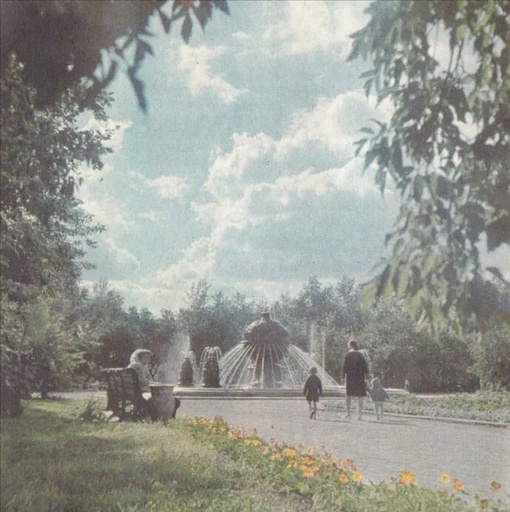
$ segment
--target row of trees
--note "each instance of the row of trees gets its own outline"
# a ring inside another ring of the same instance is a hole
[[[324,285],[316,278],[311,278],[296,296],[284,295],[272,303],[254,301],[240,294],[228,297],[221,293],[212,293],[210,284],[201,281],[190,289],[186,306],[177,311],[163,310],[158,318],[146,309],[124,308],[122,297],[105,282],[98,283],[90,290],[83,290],[77,302],[67,312],[67,320],[58,328],[54,322],[56,311],[51,310],[50,304],[38,303],[31,312],[25,336],[37,353],[38,375],[45,376],[44,369],[50,361],[55,372],[52,376],[59,387],[80,386],[89,381],[98,379],[100,368],[126,366],[133,349],[148,348],[155,354],[155,364],[173,368],[174,379],[189,349],[198,361],[206,347],[218,347],[224,353],[236,346],[242,339],[244,328],[265,310],[269,310],[289,331],[292,343],[314,356],[336,380],[340,381],[342,361],[350,338],[356,337],[368,356],[372,373],[380,375],[387,386],[400,387],[409,379],[413,391],[472,391],[482,386],[510,388],[510,344],[507,333],[495,327],[484,334],[474,332],[462,339],[449,329],[443,329],[437,336],[419,328],[397,298],[388,304],[381,302],[367,311],[360,300],[362,289],[351,279],[345,279],[332,285]],[[44,382],[40,380],[35,383],[38,390]]]

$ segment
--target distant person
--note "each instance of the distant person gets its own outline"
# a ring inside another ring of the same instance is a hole
[[[152,420],[157,420],[157,413],[153,402],[150,388],[150,384],[153,380],[149,367],[152,357],[152,352],[146,349],[137,349],[132,353],[128,367],[133,369],[136,371],[140,388],[144,402],[144,410],[146,414],[150,416]]]
[[[369,393],[373,402],[377,419],[383,419],[384,413],[384,402],[390,400],[389,396],[378,377],[375,377],[371,383],[371,388],[369,389]]]
[[[320,379],[317,374],[317,368],[314,367],[310,369],[310,375],[307,379],[304,386],[304,394],[309,406],[310,414],[310,418],[316,419],[317,408],[317,404],[319,400],[319,397],[322,393],[322,383]]]
[[[366,380],[368,376],[368,366],[366,360],[363,355],[359,350],[358,342],[352,338],[348,344],[349,350],[344,358],[342,369],[342,377],[346,387],[346,418],[350,418],[351,414],[351,403],[352,397],[356,397],[358,404],[358,419],[362,420],[364,398],[366,395]]]

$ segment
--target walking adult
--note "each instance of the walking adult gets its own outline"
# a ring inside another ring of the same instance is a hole
[[[342,378],[346,387],[346,418],[350,418],[351,414],[351,405],[352,397],[356,397],[358,406],[358,419],[362,421],[364,396],[366,396],[366,380],[368,377],[368,366],[365,358],[359,350],[358,342],[352,338],[348,344],[349,350],[344,358],[342,369]]]

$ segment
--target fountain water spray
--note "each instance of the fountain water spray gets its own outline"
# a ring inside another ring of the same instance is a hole
[[[263,313],[260,319],[249,325],[244,332],[244,340],[221,358],[219,367],[220,373],[220,382],[223,387],[229,389],[302,389],[310,368],[314,366],[318,368],[318,375],[322,380],[324,388],[339,388],[338,383],[321,368],[314,359],[289,341],[289,335],[286,329],[278,322],[271,319],[269,313]]]

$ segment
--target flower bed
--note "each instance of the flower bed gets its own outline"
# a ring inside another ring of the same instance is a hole
[[[505,392],[482,391],[475,393],[463,393],[444,395],[426,395],[422,396],[412,394],[391,396],[391,400],[385,404],[385,411],[389,413],[461,419],[485,421],[506,424],[510,424],[510,393]],[[343,409],[344,401],[326,403],[326,408]],[[373,406],[368,398],[365,405],[368,410],[372,410]]]
[[[405,470],[390,477],[388,481],[379,484],[365,483],[363,475],[358,471],[353,460],[349,459],[338,461],[327,451],[301,445],[297,448],[287,444],[280,444],[272,440],[267,442],[258,436],[255,430],[249,435],[245,430],[231,427],[219,416],[213,420],[185,417],[174,427],[190,429],[199,441],[211,443],[217,449],[241,463],[250,465],[279,492],[298,493],[313,503],[313,510],[378,511],[386,510],[413,511],[419,510],[441,512],[486,510],[499,511],[507,510],[496,496],[491,499],[487,496],[471,495],[465,492],[463,482],[446,474],[438,474],[438,479],[445,487],[439,491],[418,486],[413,472]],[[488,492],[501,492],[500,482],[493,482]]]

